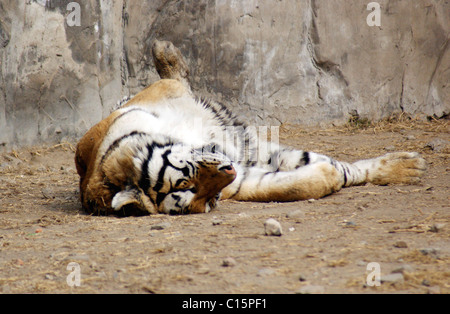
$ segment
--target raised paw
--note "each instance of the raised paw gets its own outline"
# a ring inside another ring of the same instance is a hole
[[[397,153],[390,153],[378,158],[372,159],[373,163],[371,168],[368,171],[368,181],[372,183],[380,185],[395,184],[411,184],[418,183],[420,179],[424,174],[427,168],[427,163],[418,153],[402,152]]]
[[[170,42],[166,41],[162,41],[154,40],[152,47],[152,54],[156,69],[162,80],[163,79],[174,79],[179,81],[185,85],[189,88],[189,83],[188,79],[189,73],[189,69],[185,60],[179,49]]]

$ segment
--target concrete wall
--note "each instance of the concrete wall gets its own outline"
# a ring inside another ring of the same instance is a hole
[[[170,40],[181,50],[189,64],[193,89],[228,104],[251,123],[262,125],[286,123],[309,125],[345,123],[351,113],[375,120],[403,111],[415,115],[441,117],[450,113],[450,53],[449,48],[450,2],[441,0],[380,0],[380,26],[368,26],[367,17],[376,13],[366,9],[370,1],[318,0],[186,0],[117,1],[103,0],[64,1],[58,0],[1,0],[0,6],[0,150],[44,142],[55,142],[79,137],[90,127],[108,114],[120,98],[138,91],[158,79],[150,53],[153,39]],[[80,27],[76,25],[79,16]]]

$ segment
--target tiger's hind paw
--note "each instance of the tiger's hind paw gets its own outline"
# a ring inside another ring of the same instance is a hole
[[[397,184],[414,184],[419,182],[421,177],[423,176],[427,168],[427,163],[418,153],[402,152],[397,153],[390,153],[378,158],[373,159],[374,163],[370,170],[368,172],[368,182],[370,182],[378,185]]]

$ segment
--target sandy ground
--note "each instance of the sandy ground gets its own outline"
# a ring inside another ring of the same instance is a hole
[[[450,173],[449,154],[450,124],[448,120],[423,123],[408,122],[380,124],[363,129],[354,127],[309,131],[287,127],[281,131],[281,142],[297,147],[327,154],[341,160],[350,161],[381,155],[391,151],[417,151],[423,154],[431,167],[419,185],[365,186],[346,188],[335,194],[319,200],[288,203],[240,203],[232,201],[223,201],[218,209],[208,214],[181,216],[160,215],[122,218],[88,216],[81,211],[78,190],[78,179],[73,160],[75,143],[65,143],[54,146],[43,146],[0,154],[0,292],[9,293],[309,293],[450,293]],[[270,217],[282,223],[283,235],[278,237],[264,235],[264,223]],[[379,264],[382,282],[380,286],[369,286],[366,279],[372,270],[366,266],[373,261]],[[67,268],[72,261],[79,266],[80,286],[69,287],[67,278],[75,268]]]

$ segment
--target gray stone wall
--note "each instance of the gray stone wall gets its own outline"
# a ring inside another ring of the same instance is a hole
[[[0,6],[0,150],[46,142],[55,142],[79,137],[91,126],[106,116],[121,97],[134,94],[157,79],[150,51],[153,39],[172,41],[182,52],[189,64],[193,89],[197,92],[228,104],[249,122],[259,125],[290,123],[305,125],[325,125],[346,123],[351,113],[375,120],[400,112],[423,116],[443,117],[450,113],[450,53],[449,48],[450,2],[441,0],[380,0],[380,26],[368,26],[368,1],[320,0],[189,0],[185,1],[169,0],[136,1],[82,0],[74,1],[50,0],[1,0]],[[76,9],[67,6],[71,2],[79,5],[79,17]]]

